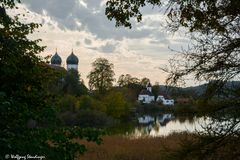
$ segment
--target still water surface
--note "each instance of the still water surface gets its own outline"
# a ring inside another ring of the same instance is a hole
[[[202,126],[207,126],[205,125],[209,124],[210,119],[206,117],[191,117],[193,118],[185,117],[175,117],[171,114],[163,114],[161,115],[155,116],[145,115],[138,117],[138,125],[131,131],[126,133],[126,135],[134,138],[147,137],[151,137],[166,136],[174,132],[181,132],[185,131],[192,132],[201,131],[203,130]]]

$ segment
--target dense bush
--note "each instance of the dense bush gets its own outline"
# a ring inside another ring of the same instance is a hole
[[[61,118],[63,121],[65,125],[70,126],[90,127],[99,128],[103,128],[113,126],[113,125],[118,122],[111,117],[102,112],[94,110],[90,110],[89,109],[85,110],[79,110],[76,112],[72,112],[68,111],[61,114]]]
[[[75,112],[69,111],[65,111],[67,112],[60,113],[60,118],[64,125],[65,124],[67,126],[76,126],[78,125],[77,118],[77,113]]]
[[[79,108],[79,104],[78,100],[75,96],[69,95],[65,95],[61,97],[59,97],[59,99],[58,104],[57,104],[60,111],[60,112],[73,111],[74,111]]]
[[[106,105],[100,101],[95,98],[92,97],[87,95],[83,95],[85,96],[81,96],[79,100],[79,105],[80,109],[88,109],[97,110],[102,112],[106,112]]]
[[[131,105],[126,101],[122,93],[120,92],[111,92],[106,95],[106,96],[102,98],[103,103],[106,105],[106,113],[111,116],[115,118],[122,118],[128,115],[130,110]]]
[[[94,110],[80,110],[78,114],[77,115],[77,121],[79,126],[84,127],[98,127],[96,128],[103,127],[109,127],[115,124],[116,122],[116,120],[115,120],[111,117],[102,112]]]
[[[129,117],[129,114],[131,109],[131,105],[127,101],[122,93],[117,91],[112,91],[107,94],[101,96],[100,100],[94,97],[88,95],[84,95],[80,97],[76,97],[71,95],[64,95],[62,98],[61,96],[58,104],[57,104],[60,109],[60,117],[64,124],[68,126],[72,126],[93,127],[106,127],[110,126],[115,123],[114,119],[123,120]]]

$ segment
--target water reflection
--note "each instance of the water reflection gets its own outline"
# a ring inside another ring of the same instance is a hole
[[[154,118],[148,115],[144,115],[144,116],[138,118],[138,123],[143,124],[148,124],[154,122]]]
[[[196,130],[201,131],[202,129],[201,125],[207,124],[207,119],[202,117],[201,118],[193,117],[174,117],[173,114],[161,114],[157,116],[156,116],[145,115],[138,117],[138,126],[136,126],[134,130],[130,133],[128,133],[129,136],[135,138],[144,137],[148,137],[165,136],[170,134],[174,132],[180,132],[184,131],[195,132]]]

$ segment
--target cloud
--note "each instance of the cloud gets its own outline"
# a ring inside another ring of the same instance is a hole
[[[116,46],[117,45],[115,42],[115,44],[108,42],[106,44],[100,47],[100,50],[105,53],[111,53],[115,52]]]
[[[157,39],[153,40],[155,39],[149,41],[150,44],[157,44],[155,45],[164,44],[170,44],[170,41],[167,39],[161,39],[163,40],[159,39],[161,40]]]
[[[156,18],[152,15],[147,14],[150,13],[157,12],[149,8],[145,10],[147,19],[146,17],[141,25],[137,24],[133,21],[133,26],[138,27],[136,26],[140,26],[143,28],[129,30],[131,29],[121,27],[116,29],[114,22],[108,20],[105,15],[105,8],[104,1],[98,0],[40,0],[42,1],[36,0],[22,0],[27,5],[29,9],[40,14],[46,14],[51,17],[56,21],[57,21],[59,25],[62,29],[79,30],[79,31],[84,30],[88,31],[97,36],[97,38],[104,39],[112,39],[121,40],[124,38],[143,38],[148,36],[152,34],[155,35],[154,32],[158,32],[159,27],[161,24],[162,18]]]
[[[129,29],[121,27],[116,29],[114,22],[108,20],[105,15],[105,0],[22,0],[23,3],[31,13],[36,13],[40,17],[40,21],[43,25],[39,33],[35,33],[35,36],[43,39],[42,44],[48,47],[43,55],[54,53],[56,47],[57,47],[64,60],[70,53],[72,48],[74,48],[74,53],[79,57],[80,61],[79,70],[86,82],[86,76],[91,68],[91,64],[97,57],[105,57],[111,61],[115,67],[115,72],[117,76],[124,73],[129,73],[139,78],[148,77],[154,82],[155,81],[165,82],[164,81],[166,75],[156,68],[167,63],[167,60],[172,54],[168,47],[176,49],[186,44],[188,40],[182,35],[171,35],[167,33],[164,25],[165,17],[158,9],[153,10],[151,6],[147,7],[143,10],[144,14],[142,23],[135,23],[133,20],[133,28]]]
[[[85,3],[86,3],[88,8],[99,8],[101,5],[102,0],[81,0]]]
[[[76,40],[76,44],[75,42],[76,46],[80,46],[81,42],[77,41]]]
[[[84,40],[85,44],[89,45],[93,44],[92,43],[91,39],[85,38]]]
[[[23,0],[23,3],[27,5],[31,10],[41,14],[43,14],[43,13],[45,10],[48,14],[60,19],[66,19],[71,16],[71,13],[78,4],[78,1],[76,0],[68,0],[70,1],[62,0],[40,0],[42,1],[36,0]]]

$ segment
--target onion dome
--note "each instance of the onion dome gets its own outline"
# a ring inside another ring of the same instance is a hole
[[[51,64],[56,65],[61,65],[62,61],[61,57],[59,56],[57,52],[53,55],[55,56],[52,56],[51,60]]]
[[[73,51],[67,58],[66,62],[68,63],[66,64],[76,64],[77,65],[79,61],[76,55],[74,55]]]

